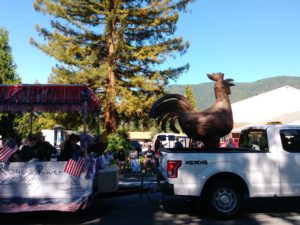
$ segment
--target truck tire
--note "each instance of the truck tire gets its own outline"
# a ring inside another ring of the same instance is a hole
[[[214,216],[226,218],[235,216],[239,214],[241,210],[243,201],[242,195],[243,196],[241,189],[238,184],[234,183],[235,182],[226,181],[222,181],[214,182],[213,184],[209,186],[204,196],[206,205],[208,206],[210,211],[213,215]]]

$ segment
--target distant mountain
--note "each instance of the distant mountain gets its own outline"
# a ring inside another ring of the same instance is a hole
[[[230,96],[231,103],[233,103],[256,95],[261,93],[270,91],[277,88],[288,85],[298,89],[300,89],[300,77],[282,76],[273,77],[255,81],[256,82],[249,82],[235,83],[235,86],[231,88],[232,93]],[[197,103],[198,109],[200,111],[210,106],[214,103],[215,99],[214,92],[214,82],[208,82],[206,83],[202,83],[194,85],[189,85],[191,86]],[[171,93],[185,94],[185,89],[186,85],[170,85],[167,89],[168,92]]]

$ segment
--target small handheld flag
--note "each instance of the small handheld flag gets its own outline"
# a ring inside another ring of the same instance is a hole
[[[64,169],[64,173],[65,172],[73,176],[78,177],[80,176],[83,169],[84,169],[85,163],[85,159],[79,156],[79,154],[74,153],[72,156],[68,161]]]
[[[7,162],[8,160],[11,156],[12,155],[19,149],[17,143],[13,139],[11,140],[7,140],[7,141],[2,149],[0,149],[0,162]]]

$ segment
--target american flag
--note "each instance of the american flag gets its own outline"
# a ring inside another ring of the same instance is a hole
[[[19,149],[17,143],[16,145],[15,141],[11,141],[9,142],[1,149],[0,150],[0,162],[7,162],[11,155],[12,155]]]
[[[79,154],[73,154],[71,158],[68,161],[64,169],[64,173],[65,172],[73,176],[78,177],[82,174],[81,173],[85,166],[86,162],[85,158],[80,157]]]

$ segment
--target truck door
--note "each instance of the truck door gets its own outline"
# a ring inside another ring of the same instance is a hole
[[[239,142],[239,148],[247,149],[251,149],[248,154],[240,154],[240,157],[244,155],[248,157],[248,160],[244,162],[243,167],[247,175],[248,180],[251,188],[251,192],[253,196],[270,196],[279,195],[280,191],[280,187],[279,164],[277,158],[276,151],[274,154],[270,148],[266,129],[251,128],[246,130],[242,131]]]
[[[280,142],[279,146],[277,146],[279,150],[280,172],[281,194],[286,196],[295,195],[300,196],[300,172],[299,174],[300,168],[300,129],[283,129],[279,131],[280,135]]]

